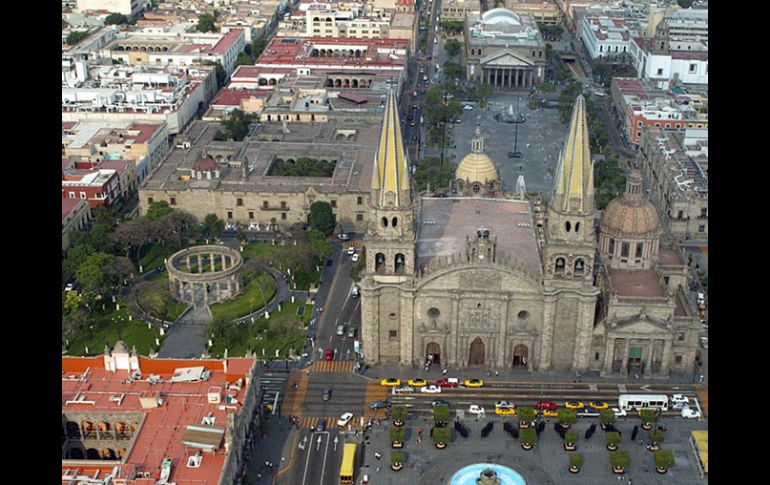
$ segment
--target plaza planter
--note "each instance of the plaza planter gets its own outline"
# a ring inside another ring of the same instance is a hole
[[[613,444],[608,444],[607,446],[607,450],[612,451],[616,451],[617,449],[617,445]]]
[[[564,443],[564,449],[567,451],[575,451],[577,448],[576,444],[573,443],[573,444]]]
[[[437,442],[435,445],[436,448],[439,449],[443,449],[447,447],[447,444],[442,442]]]
[[[403,468],[403,464],[401,463],[394,463],[391,465],[391,469],[394,471],[399,471]]]
[[[662,474],[663,474],[667,473],[668,469],[666,468],[656,467],[656,469],[657,473]]]
[[[393,420],[393,425],[397,427],[401,427],[404,426],[405,422],[402,420],[395,420],[394,422]]]
[[[570,473],[576,474],[577,473],[580,471],[580,468],[571,466],[569,468]]]
[[[571,424],[567,423],[559,423],[559,424],[562,428],[566,430],[570,428],[571,426]]]
[[[402,442],[392,442],[392,448],[397,449],[402,448],[404,447],[404,443]]]
[[[529,427],[529,423],[527,422],[520,422],[519,424],[521,429],[524,429]]]
[[[625,470],[623,467],[613,467],[613,473],[618,474],[616,475],[624,474]]]
[[[652,423],[642,423],[642,429],[649,431],[652,427],[653,426]]]
[[[652,452],[658,451],[660,448],[661,447],[657,444],[653,444],[655,445],[648,445],[647,449]]]
[[[528,443],[522,443],[521,445],[522,449],[527,450],[527,451],[532,449],[533,447],[533,445]]]

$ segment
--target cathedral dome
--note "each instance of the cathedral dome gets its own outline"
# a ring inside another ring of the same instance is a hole
[[[602,214],[601,221],[601,231],[610,234],[620,236],[641,236],[658,234],[661,230],[661,224],[655,207],[642,193],[642,179],[639,170],[632,170],[628,177],[626,191],[623,196],[612,200]]]
[[[499,177],[493,161],[484,152],[484,141],[478,126],[472,142],[472,151],[462,159],[457,168],[455,174],[455,179],[465,181],[471,184],[477,182],[482,183],[486,183],[499,181]]]

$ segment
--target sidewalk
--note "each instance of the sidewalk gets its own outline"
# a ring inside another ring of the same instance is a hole
[[[290,466],[293,451],[296,447],[294,442],[298,432],[287,417],[280,417],[276,414],[269,417],[266,434],[264,438],[260,435],[256,436],[249,455],[251,459],[246,477],[243,485],[281,483],[275,478],[285,474],[281,470]],[[273,471],[266,467],[265,462],[273,463]]]

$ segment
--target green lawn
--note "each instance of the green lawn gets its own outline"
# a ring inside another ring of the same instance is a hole
[[[166,245],[152,244],[153,245],[148,245],[147,250],[142,249],[143,256],[139,258],[139,263],[145,272],[160,266],[164,265],[164,260],[180,249]]]
[[[279,350],[279,357],[284,358],[288,356],[289,349],[294,348],[298,355],[302,352],[307,334],[306,326],[309,313],[307,309],[302,317],[297,314],[298,308],[305,305],[304,301],[297,301],[293,303],[288,299],[282,306],[281,311],[277,311],[271,314],[269,319],[262,317],[251,323],[236,326],[237,330],[236,336],[228,348],[228,356],[243,356],[249,349],[255,352],[259,359],[263,356],[263,348],[265,358],[275,358],[276,349]],[[220,339],[214,341],[214,345],[210,350],[211,357],[220,358],[224,355],[225,342]]]
[[[176,321],[186,309],[188,305],[181,302],[170,296],[168,284],[168,272],[162,272],[157,274],[149,280],[150,284],[145,291],[137,295],[137,299],[140,306],[144,311],[156,318],[172,322]]]
[[[103,353],[105,344],[107,344],[112,348],[118,340],[123,340],[129,350],[135,345],[140,355],[149,355],[151,347],[157,349],[155,345],[155,339],[160,338],[161,344],[164,337],[160,337],[159,330],[155,327],[148,329],[147,323],[136,319],[128,321],[128,313],[125,306],[121,304],[121,309],[103,312],[94,312],[92,321],[93,329],[89,335],[74,341],[70,340],[67,350],[67,355],[75,356],[90,355],[98,355]],[[84,351],[88,346],[88,354]]]
[[[221,316],[231,320],[247,315],[261,308],[272,299],[277,289],[276,284],[272,277],[269,274],[262,273],[250,278],[245,289],[238,298],[235,299],[213,304],[209,306],[213,319]]]
[[[276,256],[282,251],[292,251],[294,246],[285,246],[275,245],[268,243],[250,243],[244,247],[242,254],[245,261],[257,257],[268,260],[270,256]],[[292,271],[294,274],[294,280],[297,285],[297,290],[302,291],[307,291],[311,284],[318,285],[321,277],[321,272],[316,270],[315,265],[307,271]],[[318,260],[317,264],[320,268],[325,262]]]

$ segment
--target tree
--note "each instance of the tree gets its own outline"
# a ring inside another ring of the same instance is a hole
[[[401,452],[393,451],[395,452],[391,452],[391,466],[394,468],[398,467],[399,470],[404,461],[404,454]]]
[[[570,465],[571,468],[579,470],[580,468],[583,464],[584,460],[583,455],[579,453],[573,453],[569,455]]]
[[[86,290],[98,293],[104,293],[109,286],[109,282],[106,273],[107,267],[113,264],[114,260],[114,256],[104,253],[99,252],[91,255],[86,258],[77,270],[76,277]]]
[[[243,65],[253,65],[253,58],[249,54],[244,51],[239,54],[235,62],[234,66],[237,67]],[[249,47],[250,50],[250,46],[246,46]]]
[[[327,236],[333,233],[335,225],[334,215],[330,204],[324,201],[316,201],[311,205],[308,220],[309,227],[320,231]]]
[[[445,44],[444,47],[447,53],[451,57],[453,57],[459,53],[461,48],[461,45],[459,41],[455,39],[448,39]]]
[[[216,19],[213,15],[206,13],[198,16],[198,21],[197,28],[199,32],[217,32],[217,28],[215,24]]]
[[[317,252],[320,258],[324,259],[331,255],[332,251],[332,246],[327,239],[326,235],[318,229],[311,229],[306,232],[308,242],[313,249]]]
[[[573,446],[577,443],[578,439],[578,434],[574,432],[570,431],[565,434],[565,439],[564,437],[565,444],[570,445],[568,446]]]
[[[673,452],[670,450],[658,450],[654,452],[655,456],[655,462],[657,468],[664,471],[675,466],[675,460]]]
[[[463,77],[464,70],[460,64],[449,61],[444,64],[444,72],[447,79],[458,79]]]
[[[89,36],[88,31],[73,31],[66,37],[65,41],[67,45],[73,46],[77,44]]]
[[[134,266],[130,259],[120,256],[115,256],[111,265],[110,265],[105,268],[105,275],[107,283],[114,287],[119,287],[123,286],[123,282],[130,280],[134,270]]]
[[[563,425],[563,427],[568,427],[576,422],[577,418],[575,410],[571,409],[561,408],[557,410],[558,415],[558,419],[559,423]]]
[[[251,45],[251,54],[255,60],[259,57],[264,50],[267,45],[267,39],[263,36],[252,40]]]
[[[207,326],[206,331],[207,335],[211,335],[215,339],[221,340],[226,348],[230,348],[235,344],[238,337],[238,332],[237,325],[232,321],[222,316],[217,316]]]
[[[617,446],[620,442],[621,438],[620,434],[614,431],[606,433],[606,442],[607,448],[611,450],[615,450]]]
[[[655,447],[661,443],[663,443],[665,438],[665,432],[660,429],[654,429],[648,432],[648,439],[652,447]]]
[[[440,423],[445,423],[449,421],[450,415],[449,408],[441,406],[439,407],[433,407],[433,416],[434,420],[437,424]]]
[[[398,426],[402,426],[404,422],[408,415],[408,411],[406,407],[402,405],[397,405],[392,408],[391,413],[391,417],[394,421],[394,425]],[[396,424],[400,422],[402,424]]]
[[[606,428],[606,425],[615,423],[616,419],[615,412],[610,409],[605,409],[600,411],[600,420],[602,428]]]
[[[202,65],[207,66],[211,66],[215,67],[216,76],[217,80],[217,84],[218,88],[222,88],[224,86],[227,79],[227,73],[222,65],[220,61],[202,60],[202,59],[197,61]]]
[[[446,427],[437,427],[433,428],[433,432],[432,437],[434,441],[437,445],[442,445],[441,448],[451,441],[451,429]]]
[[[453,33],[459,33],[463,31],[464,27],[464,21],[441,21],[439,24],[441,28],[448,32]]]
[[[539,440],[535,429],[530,427],[521,429],[520,436],[520,440],[523,445],[533,445],[537,444]]]
[[[361,252],[359,260],[351,269],[351,279],[356,282],[359,282],[361,279],[361,272],[365,269],[366,263],[366,249],[363,245]]]
[[[402,427],[390,427],[389,433],[390,439],[392,443],[403,443],[405,439],[406,430]]]
[[[117,25],[128,24],[130,20],[126,15],[119,13],[111,13],[105,18],[104,25]]]
[[[606,87],[611,83],[612,77],[612,70],[610,64],[606,62],[600,61],[593,66],[592,71],[592,75],[595,81]]]
[[[186,211],[177,209],[173,211],[162,220],[163,238],[166,243],[177,247],[181,247],[184,241],[190,238],[197,228],[198,222],[195,216]]]
[[[642,409],[639,414],[644,427],[645,425],[647,430],[651,424],[657,420],[657,411],[653,409]]]
[[[173,210],[170,206],[168,202],[164,201],[157,202],[153,202],[148,208],[146,215],[147,218],[154,221],[159,220],[171,213]]]
[[[529,407],[522,407],[517,410],[517,415],[520,423],[526,423],[528,424],[535,420],[537,413],[533,408]]]
[[[613,468],[619,469],[624,469],[630,466],[631,462],[630,456],[627,451],[610,451],[609,456],[610,462]]]
[[[207,239],[214,238],[219,238],[224,230],[225,226],[225,222],[216,216],[216,214],[211,213],[205,216],[203,227],[203,233]]]

